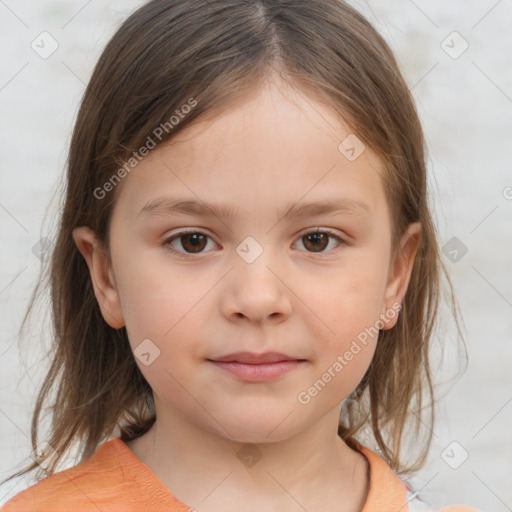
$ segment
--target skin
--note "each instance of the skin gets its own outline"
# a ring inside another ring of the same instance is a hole
[[[146,338],[161,352],[148,366],[135,359],[154,393],[157,420],[151,431],[127,445],[181,501],[202,511],[335,511],[343,504],[344,512],[361,511],[368,493],[367,460],[336,435],[342,401],[356,388],[370,364],[377,341],[374,336],[308,404],[299,403],[298,394],[312,386],[362,332],[403,299],[408,285],[421,227],[410,224],[396,252],[392,249],[390,213],[382,184],[383,164],[369,148],[351,162],[337,147],[353,130],[318,98],[296,91],[273,77],[251,98],[188,126],[168,143],[151,151],[121,184],[111,223],[111,266],[92,229],[84,226],[74,229],[73,238],[89,267],[94,290],[105,320],[114,328],[126,327],[132,351]],[[297,369],[271,381],[253,383],[238,379],[206,360],[239,351],[276,351],[306,360]],[[238,209],[234,219],[180,214],[138,215],[147,202],[170,195],[216,203],[225,202]],[[287,204],[341,198],[367,203],[368,212],[347,211],[284,221],[278,214]],[[160,244],[184,228],[193,228],[209,236],[196,254],[188,236],[175,238],[171,247],[183,254],[182,258]],[[250,264],[235,249],[250,235],[264,251]],[[310,242],[305,234],[315,228],[330,229],[345,242]],[[236,454],[245,443],[262,458],[252,467],[243,464]],[[393,328],[398,315],[384,317],[382,329]]]

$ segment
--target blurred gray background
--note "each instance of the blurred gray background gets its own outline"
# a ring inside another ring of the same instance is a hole
[[[432,194],[445,261],[451,274],[465,324],[470,363],[465,373],[455,378],[459,363],[453,326],[449,322],[437,345],[446,347],[442,367],[436,377],[442,383],[434,441],[427,464],[412,481],[423,497],[435,506],[464,503],[484,511],[512,511],[512,138],[512,29],[512,0],[415,0],[355,1],[350,2],[369,17],[394,50],[416,100],[428,144]],[[0,376],[0,479],[20,468],[30,455],[30,414],[46,368],[44,354],[50,343],[39,329],[32,330],[21,352],[17,332],[40,268],[40,252],[44,250],[44,238],[49,238],[59,205],[58,195],[71,131],[83,90],[102,49],[119,24],[142,2],[136,0],[84,0],[0,0],[0,169],[0,330],[1,371]],[[0,486],[0,504],[33,482],[25,477]],[[49,315],[43,307],[39,315],[44,327]]]

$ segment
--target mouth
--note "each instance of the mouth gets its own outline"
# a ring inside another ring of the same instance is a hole
[[[248,352],[241,352],[207,360],[218,368],[231,374],[242,380],[253,382],[260,382],[278,378],[301,366],[306,360],[275,352],[270,352],[259,354]]]
[[[238,352],[210,359],[209,360],[217,362],[234,362],[246,364],[264,364],[275,363],[283,361],[306,361],[303,359],[276,352],[268,352],[259,354],[251,352]]]

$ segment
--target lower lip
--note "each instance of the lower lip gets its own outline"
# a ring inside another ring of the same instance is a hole
[[[297,368],[304,361],[294,360],[286,360],[272,363],[258,364],[252,364],[236,362],[230,362],[210,361],[211,363],[224,370],[233,374],[237,377],[244,380],[254,382],[261,382],[279,377]]]

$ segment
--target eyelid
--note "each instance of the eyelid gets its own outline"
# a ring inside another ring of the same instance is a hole
[[[206,253],[199,253],[195,255],[193,253],[189,253],[178,251],[172,247],[171,242],[187,234],[200,234],[205,236],[216,243],[211,235],[206,231],[202,228],[183,228],[173,234],[166,236],[164,240],[159,244],[163,247],[172,253],[178,256],[187,258],[194,257],[199,257],[203,254],[208,254]]]
[[[160,245],[166,248],[172,253],[182,257],[199,256],[202,254],[206,254],[210,251],[195,254],[178,251],[171,246],[171,242],[187,234],[198,234],[203,235],[217,243],[203,228],[182,228],[182,229],[167,237],[162,241]],[[348,237],[341,235],[336,231],[331,228],[316,227],[312,228],[306,228],[294,236],[299,239],[307,235],[317,233],[324,233],[338,242],[337,246],[329,251],[323,251],[316,253],[315,252],[303,251],[311,255],[316,255],[329,254],[338,250],[341,245],[350,245],[347,241]]]

